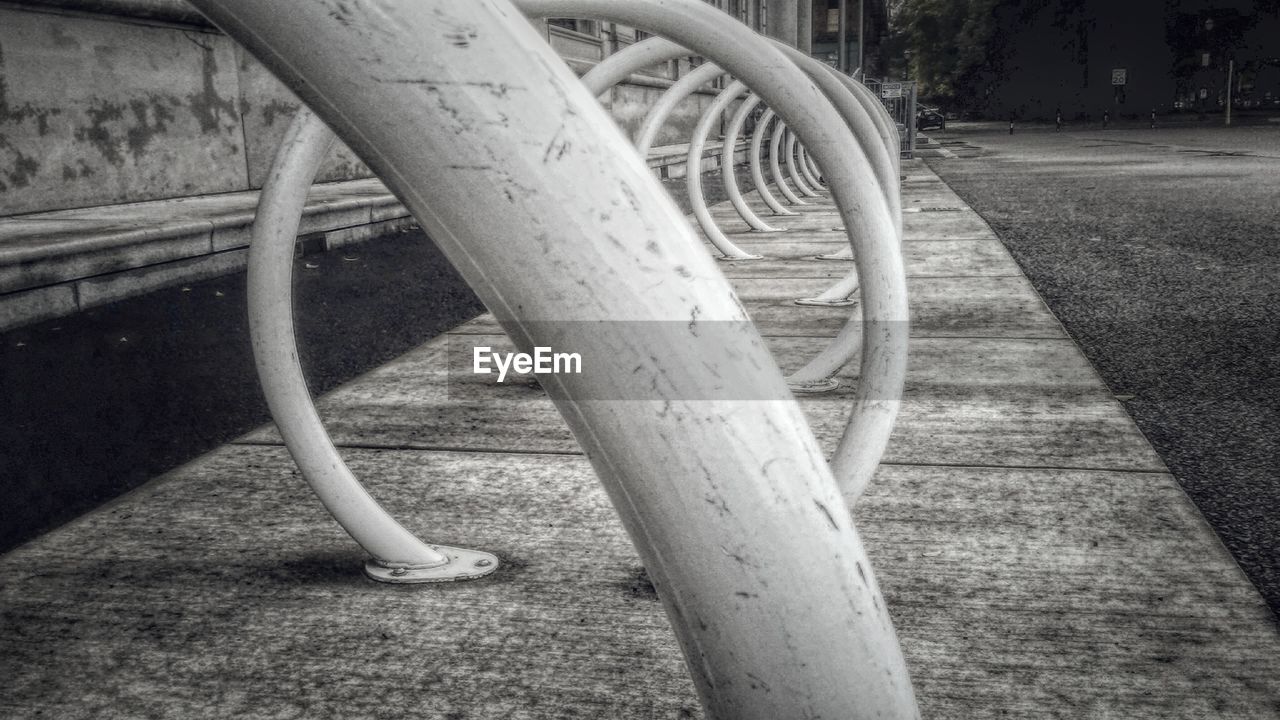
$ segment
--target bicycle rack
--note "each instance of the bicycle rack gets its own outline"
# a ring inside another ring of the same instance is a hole
[[[696,68],[673,84],[654,105],[646,116],[638,133],[635,146],[642,157],[647,155],[657,135],[674,109],[681,101],[694,93],[701,87],[725,74],[715,63],[707,63]]]
[[[706,236],[724,255],[726,260],[760,260],[763,256],[750,254],[737,247],[721,230],[711,215],[704,196],[701,180],[701,163],[707,137],[714,122],[727,108],[729,104],[746,90],[745,84],[735,80],[724,89],[704,112],[694,130],[689,145],[686,161],[686,178],[687,194],[697,222]],[[728,174],[733,173],[732,152],[730,148]]]
[[[763,233],[784,232],[785,229],[773,227],[759,217],[746,201],[741,192],[735,172],[735,158],[737,145],[747,118],[760,103],[760,98],[751,92],[746,99],[741,103],[728,124],[722,151],[720,169],[727,196],[738,214],[754,231]],[[750,159],[753,163],[757,160],[752,156]]]
[[[287,83],[399,196],[520,347],[568,343],[602,364],[597,375],[544,377],[543,385],[584,448],[656,584],[709,717],[757,719],[800,716],[918,718],[904,661],[869,565],[840,493],[869,479],[889,438],[905,372],[907,308],[902,262],[890,209],[849,127],[812,82],[769,43],[699,0],[554,0],[386,3],[310,3],[281,7],[252,0],[194,0],[194,4]],[[795,403],[731,400],[686,400],[684,392],[714,386],[722,375],[746,378],[752,387],[786,396],[784,379],[730,288],[673,204],[604,112],[515,8],[537,16],[596,17],[663,35],[711,59],[757,92],[809,148],[822,148],[824,174],[864,270],[862,313],[866,330],[861,377],[849,423],[829,467]],[[321,152],[291,163],[280,158],[310,135],[291,134],[262,197],[280,208],[305,191]],[[638,358],[657,379],[643,401],[581,403],[631,376]],[[659,321],[665,332],[637,341],[601,320]],[[736,342],[700,342],[697,327],[708,322],[736,323]],[[289,220],[267,211],[262,237],[283,236]],[[262,334],[268,342],[292,341],[292,332]],[[304,387],[286,403],[311,405]],[[557,335],[536,320],[566,321]],[[281,284],[279,276],[263,271],[256,282]],[[605,231],[622,242],[599,242]],[[733,600],[749,589],[751,603]]]

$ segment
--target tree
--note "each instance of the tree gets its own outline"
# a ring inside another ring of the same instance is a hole
[[[1089,21],[1086,16],[1084,0],[896,0],[892,6],[892,31],[910,56],[908,74],[920,83],[921,95],[944,106],[982,111],[993,88],[1006,77],[1006,66],[1017,34],[1035,22],[1042,12],[1052,11],[1052,24],[1064,32],[1067,45],[1063,49],[1078,59],[1087,58]]]

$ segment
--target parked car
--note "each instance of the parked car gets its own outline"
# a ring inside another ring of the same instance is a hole
[[[945,130],[946,122],[946,117],[936,108],[926,107],[922,107],[918,110],[917,117],[917,130],[923,130],[933,128],[937,128],[941,130]]]

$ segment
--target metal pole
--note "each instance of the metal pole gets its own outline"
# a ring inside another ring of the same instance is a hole
[[[1234,60],[1230,59],[1229,64],[1226,91],[1226,100],[1225,125],[1230,126],[1232,123],[1233,84],[1234,68]]]
[[[812,50],[813,25],[812,12],[813,0],[797,0],[797,43],[796,48],[808,55],[812,55]]]
[[[849,74],[849,60],[847,44],[848,43],[847,20],[847,0],[839,0],[838,7],[837,39],[838,43],[837,66],[841,73]]]
[[[864,19],[864,12],[865,0],[858,0],[858,66],[861,77],[866,77],[865,64],[865,54],[864,50],[865,46],[864,35],[865,26]]]

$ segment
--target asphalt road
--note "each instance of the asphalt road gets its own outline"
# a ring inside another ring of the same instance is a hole
[[[929,165],[994,228],[1049,305],[1098,370],[1272,608],[1280,616],[1280,127],[1115,129],[1069,126],[1061,133],[1048,128],[1021,128],[1012,135],[998,126],[955,126],[928,133],[956,157],[928,159]]]

